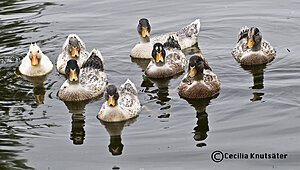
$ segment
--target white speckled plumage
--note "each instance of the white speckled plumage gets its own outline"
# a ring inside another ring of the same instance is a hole
[[[59,91],[58,95],[62,100],[67,101],[79,101],[91,99],[100,95],[103,93],[107,85],[107,77],[104,71],[100,71],[104,69],[96,69],[92,67],[85,67],[80,69],[79,78],[79,83],[73,84],[75,83],[70,83],[67,79],[61,87]],[[99,50],[94,49],[90,54],[90,58],[93,52],[97,55],[96,56],[100,58],[103,64],[104,64],[103,58]]]
[[[165,60],[166,60],[164,65],[162,66],[157,66],[155,63],[154,59],[152,58],[145,71],[145,73],[148,77],[153,78],[165,78],[173,76],[179,73],[184,71],[187,61],[185,56],[182,51],[175,48],[165,48],[166,54]]]
[[[81,40],[79,36],[75,34],[70,34],[67,38],[62,47],[62,51],[60,55],[58,57],[57,62],[57,66],[56,64],[57,69],[61,74],[65,74],[65,69],[67,62],[71,59],[75,59],[77,62],[79,67],[81,68],[82,64],[88,59],[89,55],[89,54],[86,50],[86,48],[85,43]],[[68,51],[69,45],[70,47],[69,41],[71,37],[75,37],[78,41],[79,42],[79,46],[80,50],[79,57],[75,58],[71,56],[70,52]]]
[[[119,95],[118,101],[116,106],[112,107],[113,106],[108,106],[107,101],[103,103],[99,113],[98,114],[98,118],[101,120],[108,122],[118,122],[127,120],[132,118],[138,116],[138,112],[141,110],[141,106],[137,94],[138,96],[137,90],[134,84],[128,79],[123,85],[121,85],[118,91]]]
[[[131,51],[130,56],[134,58],[148,58],[148,59],[152,58],[151,55],[152,48],[154,44],[158,42],[163,44],[170,38],[168,37],[173,37],[178,41],[181,48],[181,50],[192,46],[198,42],[198,37],[200,30],[200,19],[196,19],[195,21],[179,30],[178,32],[171,32],[154,37],[149,40],[151,41],[145,41],[140,37],[141,39],[140,43],[135,46]]]

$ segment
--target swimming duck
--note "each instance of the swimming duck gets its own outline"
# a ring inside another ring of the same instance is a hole
[[[167,78],[184,71],[186,64],[186,60],[185,56],[180,49],[176,48],[176,46],[174,46],[174,40],[173,38],[173,42],[169,43],[171,41],[169,41],[163,45],[159,43],[154,44],[152,52],[152,59],[148,65],[145,71],[145,73],[148,77],[153,78]],[[177,42],[176,40],[175,43]]]
[[[80,69],[82,65],[85,62],[89,56],[89,54],[86,50],[86,48],[84,42],[80,39],[78,35],[74,34],[70,34],[66,40],[62,48],[62,53],[58,56],[57,63],[57,69],[61,74],[65,74],[65,70],[67,63],[70,59],[74,59],[76,60],[79,67]]]
[[[139,111],[141,110],[141,106],[137,95],[137,90],[134,84],[128,79],[118,90],[116,86],[114,85],[110,85],[107,87],[107,91],[105,95],[105,99],[107,100],[102,106],[97,116],[100,120],[107,122],[118,122],[127,120],[137,116]]]
[[[262,38],[262,34],[259,30],[259,29],[255,27],[251,27],[250,29],[247,27],[243,27],[238,35],[238,42],[235,48],[233,49],[232,54],[237,61],[243,65],[254,65],[267,63],[273,60],[276,52],[269,42],[268,42]]]
[[[138,33],[140,36],[140,43],[135,46],[131,51],[130,56],[134,58],[146,58],[150,59],[152,58],[151,54],[152,48],[155,43],[159,42],[163,44],[172,36],[173,37],[178,41],[180,46],[182,50],[186,48],[190,47],[198,42],[198,37],[200,29],[200,19],[196,19],[195,21],[188,25],[183,28],[177,32],[170,32],[150,39],[150,35],[151,27],[148,20],[146,18],[142,18],[141,20],[140,18],[137,28]]]
[[[195,55],[190,58],[189,62],[189,66],[188,73],[182,80],[179,87],[179,94],[181,97],[188,98],[207,98],[212,97],[217,94],[219,93],[220,88],[220,84],[217,78],[216,74],[213,73],[211,69],[208,65],[203,59],[203,58],[197,55]]]
[[[41,50],[39,46],[35,43],[30,45],[29,50],[27,54],[22,60],[20,67],[19,65],[19,70],[23,75],[32,77],[37,76],[42,76],[47,74],[51,72],[53,68],[53,64],[52,63],[49,59]]]
[[[59,98],[64,101],[81,101],[91,99],[100,95],[103,93],[107,84],[107,78],[104,72],[104,62],[101,54],[99,50],[93,49],[90,55],[86,62],[82,66],[80,70],[76,60],[72,59],[68,61],[65,71],[66,72],[67,80],[63,84],[60,89],[58,93]]]

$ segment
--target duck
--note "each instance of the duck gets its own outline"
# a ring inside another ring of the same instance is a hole
[[[90,54],[86,62],[85,62],[80,69],[76,60],[72,59],[68,61],[65,69],[67,80],[63,84],[58,92],[58,96],[61,100],[66,101],[83,101],[95,98],[103,93],[107,85],[107,77],[104,71],[104,61],[102,56],[99,50],[93,49]]]
[[[193,55],[190,59],[189,61],[188,72],[184,77],[181,82],[179,86],[179,96],[183,97],[184,98],[193,99],[208,98],[213,97],[219,93],[220,89],[220,83],[218,80],[217,75],[212,72],[212,70],[209,65],[205,62],[201,56],[197,55]]]
[[[83,63],[88,59],[89,55],[89,54],[86,50],[86,48],[85,43],[81,40],[79,36],[75,34],[70,34],[67,38],[65,42],[62,47],[62,51],[57,60],[57,68],[58,72],[62,74],[66,74],[65,71],[65,70],[67,63],[70,59],[74,59],[76,60],[79,67],[80,68],[81,68]]]
[[[232,55],[233,55],[237,62],[241,63],[243,65],[254,65],[265,64],[273,60],[275,56],[276,52],[274,48],[271,45],[271,44],[262,38],[262,34],[258,28],[257,27],[253,27],[249,28],[245,25],[240,31],[238,35],[238,41],[235,47],[232,51]]]
[[[52,71],[53,67],[53,65],[49,58],[43,53],[39,46],[35,43],[30,45],[29,50],[26,56],[23,58],[19,67],[20,74],[31,77],[43,76],[48,74]]]
[[[179,73],[184,72],[186,64],[186,58],[182,51],[181,52],[180,47],[177,40],[176,42],[173,37],[169,39],[163,46],[161,43],[155,43],[153,46],[152,54],[152,58],[147,67],[145,71],[146,76],[150,78],[167,78],[175,75]]]
[[[143,18],[138,21],[137,31],[140,37],[140,43],[135,46],[130,52],[130,56],[134,58],[139,58],[150,59],[152,58],[151,54],[152,48],[155,43],[159,42],[163,44],[172,36],[173,37],[178,41],[181,48],[181,50],[188,48],[198,43],[198,37],[200,29],[200,19],[196,19],[195,21],[179,30],[178,32],[170,32],[150,39],[150,35],[151,27],[149,22],[147,18]]]
[[[138,96],[137,90],[134,84],[128,79],[125,83],[121,85],[119,89],[114,85],[111,84],[107,86],[107,91],[105,95],[105,97],[106,101],[103,103],[101,108],[97,116],[100,120],[107,122],[119,122],[131,119],[138,116],[138,113],[141,109],[141,105],[139,101]]]

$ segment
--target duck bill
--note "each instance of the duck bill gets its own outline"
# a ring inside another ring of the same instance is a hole
[[[149,31],[146,29],[148,28],[142,27],[142,36],[143,38],[150,37]]]
[[[191,77],[192,78],[196,76],[197,72],[196,68],[195,67],[195,66],[191,67],[190,66],[189,71],[187,77]]]
[[[156,63],[163,62],[164,62],[164,61],[161,51],[159,54],[157,51],[156,56]]]
[[[75,57],[73,58],[78,57],[79,57],[79,54],[78,47],[73,47],[72,45],[72,52],[71,50],[72,57]]]
[[[73,81],[77,82],[75,81],[78,81],[78,77],[76,71],[76,69],[70,69],[69,79],[71,82]]]
[[[115,106],[115,102],[114,95],[110,96],[109,94],[108,102],[108,106]]]
[[[251,38],[249,38],[247,39],[247,43],[245,47],[246,48],[250,48],[251,49],[254,45],[254,41],[252,36]]]
[[[37,66],[38,64],[38,59],[36,55],[33,55],[31,61],[32,66]]]

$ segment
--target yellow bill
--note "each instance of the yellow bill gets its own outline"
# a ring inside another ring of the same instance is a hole
[[[76,69],[70,69],[69,80],[72,81],[78,81],[78,77],[76,71]]]
[[[36,55],[33,55],[31,61],[32,66],[37,66],[38,64],[38,59]]]
[[[150,35],[147,29],[148,28],[142,27],[142,36],[143,38],[148,37],[150,37]]]
[[[115,102],[114,95],[110,96],[109,94],[108,102],[108,106],[115,106]]]
[[[253,47],[254,43],[253,37],[247,39],[247,43],[245,47],[246,48],[250,48],[251,49]]]
[[[79,52],[78,47],[73,47],[72,45],[72,52],[71,50],[72,57],[77,57],[75,56],[79,57]]]
[[[164,62],[164,61],[161,51],[160,53],[156,52],[156,63],[160,62]]]
[[[191,77],[192,78],[196,76],[197,72],[196,68],[195,67],[195,66],[191,67],[190,68],[188,74],[187,78],[188,77]]]

